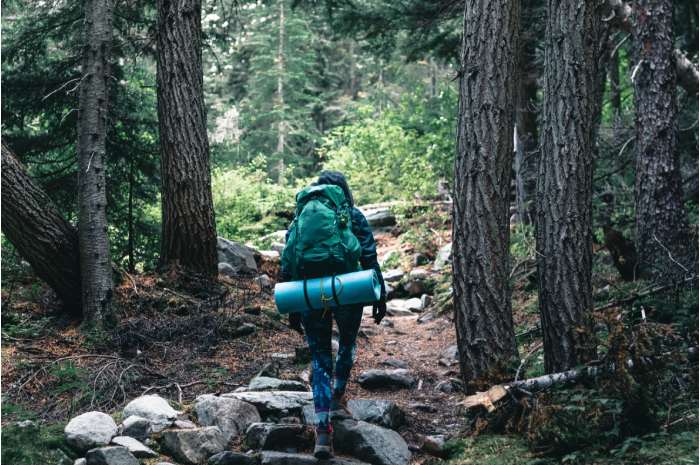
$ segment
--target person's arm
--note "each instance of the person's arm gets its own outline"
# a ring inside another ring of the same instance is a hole
[[[360,263],[363,270],[371,269],[375,270],[381,286],[382,300],[386,300],[386,291],[383,276],[377,259],[376,242],[370,227],[365,217],[359,209],[353,208],[351,212],[352,226],[352,230],[359,241],[362,249],[360,259]]]

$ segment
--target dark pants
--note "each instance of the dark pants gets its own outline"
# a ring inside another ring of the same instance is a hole
[[[306,339],[312,355],[312,386],[316,418],[316,426],[320,428],[328,428],[330,421],[330,410],[332,397],[339,398],[345,391],[355,356],[355,344],[361,321],[363,311],[362,307],[353,306],[307,312],[302,314],[302,321],[306,335]],[[334,376],[331,342],[333,318],[335,319],[339,334],[339,347],[335,362],[335,377],[331,389],[331,381]]]

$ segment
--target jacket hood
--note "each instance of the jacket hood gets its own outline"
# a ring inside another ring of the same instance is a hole
[[[353,197],[346,179],[344,175],[337,171],[323,171],[320,175],[317,182],[319,184],[330,184],[338,186],[342,189],[350,207],[354,207],[354,202]]]

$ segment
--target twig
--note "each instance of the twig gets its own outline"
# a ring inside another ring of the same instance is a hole
[[[675,259],[672,254],[670,250],[660,241],[656,235],[657,234],[653,234],[653,237],[656,242],[667,252],[669,259],[681,268],[688,274],[689,270]]]
[[[516,382],[519,380],[519,376],[521,371],[526,364],[529,359],[534,353],[542,348],[542,342],[539,342],[529,351],[523,359],[521,359],[521,362],[517,370],[515,375],[514,382]]]
[[[631,75],[631,81],[634,83],[636,76],[637,73],[644,60],[640,60],[638,64],[635,66]]]
[[[75,78],[66,82],[59,87],[42,98],[42,102],[49,98],[52,95],[61,90],[71,83],[75,81],[81,80],[81,78]]]
[[[189,301],[193,303],[200,303],[194,299],[183,294],[181,294],[173,290],[164,287],[163,290],[176,296]]]

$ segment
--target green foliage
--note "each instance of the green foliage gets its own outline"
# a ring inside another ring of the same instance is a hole
[[[65,442],[63,432],[64,424],[47,425],[41,424],[34,424],[27,426],[22,426],[6,424],[2,428],[2,462],[15,465],[42,465],[46,464],[71,465],[77,457]],[[7,413],[8,404],[3,404],[3,414]]]
[[[255,239],[269,232],[287,228],[294,210],[294,198],[296,191],[293,187],[281,186],[270,181],[262,167],[265,163],[265,159],[258,159],[257,163],[252,164],[245,168],[215,169],[212,178],[212,185],[218,234],[229,239],[244,241]]]
[[[354,123],[335,129],[325,140],[319,152],[325,169],[334,169],[344,173],[357,193],[356,202],[367,203],[385,200],[424,198],[436,195],[438,180],[450,178],[454,148],[452,138],[454,119],[449,117],[453,110],[436,117],[438,109],[446,110],[449,101],[454,101],[455,93],[447,88],[436,99],[424,99],[424,89],[420,88],[416,91],[403,97],[398,105],[383,111],[376,110],[373,106],[363,106],[358,111],[358,118]]]
[[[534,257],[536,248],[535,239],[535,230],[534,225],[529,224],[517,223],[514,228],[511,228],[510,243],[510,252],[513,257],[524,258]]]
[[[528,450],[526,442],[520,437],[504,435],[487,435],[471,437],[448,443],[447,448],[452,458],[446,462],[450,465],[530,465],[552,463],[545,460],[537,459],[535,455]]]

